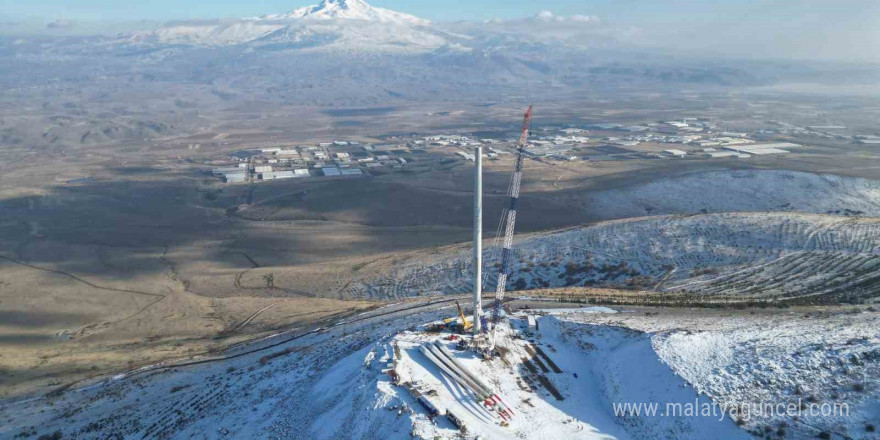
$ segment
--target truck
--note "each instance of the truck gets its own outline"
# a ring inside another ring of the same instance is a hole
[[[433,419],[435,417],[439,415],[443,415],[446,411],[442,411],[435,405],[430,401],[423,395],[418,397],[418,402],[425,408],[429,415],[429,418]]]
[[[461,433],[466,434],[467,430],[462,419],[450,410],[446,410],[446,416],[450,422],[459,429]]]

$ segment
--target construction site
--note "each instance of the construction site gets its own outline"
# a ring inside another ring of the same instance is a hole
[[[592,316],[615,316],[619,310],[606,307],[547,308],[547,297],[529,305],[529,298],[504,299],[518,256],[513,247],[521,184],[532,115],[531,106],[525,113],[507,193],[507,202],[488,253],[493,271],[484,271],[483,224],[482,146],[474,149],[474,218],[470,265],[462,274],[473,288],[470,308],[455,300],[455,308],[443,307],[458,314],[419,324],[376,344],[364,358],[364,371],[379,369],[374,404],[396,413],[398,418],[406,415],[411,422],[410,437],[427,439],[588,438],[748,438],[747,431],[739,428],[750,424],[749,415],[723,408],[718,419],[718,403],[680,380],[687,370],[670,371],[656,356],[657,345],[641,334],[611,325],[595,326],[578,324]],[[665,410],[644,415],[620,412],[621,405],[668,401]],[[751,435],[775,429],[783,438],[788,421],[768,418]],[[483,299],[483,290],[493,280],[494,291],[491,299]],[[569,278],[580,271],[567,269]],[[675,271],[666,267],[666,279]],[[692,410],[682,412],[683,404]]]
[[[535,413],[552,405],[544,400],[545,396],[561,403],[566,399],[553,383],[561,380],[563,384],[575,376],[562,370],[547,352],[538,345],[536,321],[534,315],[517,316],[507,322],[494,326],[494,342],[468,334],[474,325],[462,314],[460,318],[429,324],[418,331],[402,333],[394,339],[392,360],[385,371],[394,386],[398,387],[413,399],[410,403],[403,402],[400,409],[406,411],[408,406],[415,405],[417,411],[423,412],[430,424],[414,424],[414,432],[423,438],[434,438],[438,435],[459,433],[475,435],[495,433],[492,437],[505,436],[513,423],[518,431],[524,429],[523,423],[530,424]]]
[[[0,185],[0,440],[880,440],[880,50],[880,2],[811,1],[553,2],[354,0],[137,2],[28,0],[0,4]]]
[[[414,423],[412,435],[422,438],[441,438],[465,435],[476,438],[507,436],[505,429],[516,423],[518,432],[528,431],[527,425],[535,426],[536,416],[549,405],[544,396],[561,403],[566,399],[553,383],[561,381],[564,385],[571,380],[541,345],[538,322],[534,314],[511,315],[503,308],[505,289],[511,267],[512,249],[525,150],[530,132],[532,106],[525,113],[513,172],[508,190],[509,204],[503,213],[494,242],[501,244],[500,267],[490,313],[484,313],[482,291],[488,277],[483,275],[482,226],[482,146],[475,147],[473,274],[473,299],[470,320],[459,302],[455,303],[458,315],[422,325],[415,331],[408,331],[397,335],[391,345],[394,349],[383,357],[387,367],[382,372],[388,375],[393,386],[402,388],[412,401],[402,402],[399,411],[412,411],[412,406],[417,404],[429,423]],[[567,439],[583,428],[572,419],[574,431],[566,433]],[[555,351],[551,344],[547,350]]]

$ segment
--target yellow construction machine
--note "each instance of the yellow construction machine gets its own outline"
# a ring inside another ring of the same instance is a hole
[[[456,301],[456,305],[458,310],[459,316],[461,320],[462,324],[462,328],[464,332],[471,330],[473,323],[467,320],[467,319],[463,311],[463,310],[458,301]]]

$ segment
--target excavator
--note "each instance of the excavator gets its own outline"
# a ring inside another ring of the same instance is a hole
[[[458,301],[456,301],[457,311],[458,309],[459,316],[462,322],[462,328],[464,332],[470,331],[473,327],[473,323],[468,321],[464,313],[463,314],[463,310]]]
[[[468,321],[459,302],[456,300],[456,304],[458,312],[458,318],[448,318],[443,320],[444,325],[449,329],[454,330],[459,333],[463,333],[467,332],[471,330],[473,326],[472,322]],[[458,323],[459,318],[462,322]]]

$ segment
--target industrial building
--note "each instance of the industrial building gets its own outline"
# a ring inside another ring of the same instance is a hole
[[[225,179],[227,183],[242,183],[247,181],[247,176],[245,172],[236,172],[234,173],[228,173],[224,174]]]
[[[713,158],[724,158],[728,157],[747,158],[752,157],[748,154],[731,151],[720,151],[713,148],[706,148],[702,151],[707,154],[708,157]]]
[[[621,126],[620,124],[612,123],[599,123],[595,124],[591,124],[587,126],[589,128],[599,130],[614,130],[620,128]]]
[[[242,169],[238,167],[224,167],[222,168],[217,168],[212,170],[212,174],[217,175],[222,175],[230,173],[238,173],[242,172]]]
[[[747,145],[734,145],[724,146],[725,149],[742,153],[757,155],[780,154],[791,153],[785,148],[796,148],[801,147],[801,145],[792,143],[782,142],[780,143],[746,144]]]
[[[261,177],[263,181],[271,180],[284,179],[288,179],[297,177],[293,171],[279,171],[275,172],[271,172],[263,173],[262,172]]]
[[[318,145],[305,145],[270,147],[232,154],[229,156],[241,160],[245,157],[248,161],[227,166],[222,166],[212,170],[213,174],[220,177],[230,174],[226,182],[264,181],[312,177],[311,169],[320,170],[322,176],[363,176],[366,168],[389,166],[399,166],[409,164],[407,160],[388,153],[381,154],[378,158],[371,155],[371,151],[392,151],[405,150],[406,146],[401,144],[363,145],[359,142],[342,141],[322,142]],[[239,153],[249,153],[244,156]],[[352,147],[358,151],[351,151]]]
[[[857,136],[855,137],[858,143],[865,144],[875,145],[880,144],[880,136]]]

